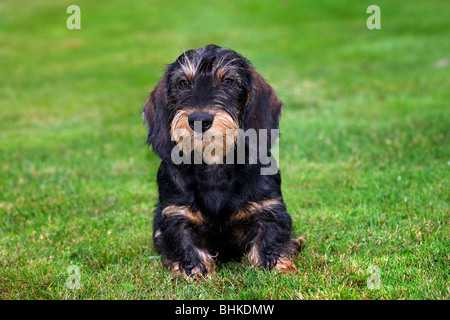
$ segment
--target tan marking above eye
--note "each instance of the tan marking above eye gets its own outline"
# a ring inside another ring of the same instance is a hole
[[[185,54],[185,61],[182,63],[180,63],[181,69],[186,76],[190,81],[192,83],[194,79],[197,69],[198,66],[192,62]]]
[[[227,71],[225,68],[220,68],[216,70],[216,74],[215,72],[217,82],[221,83],[224,78],[225,78]]]

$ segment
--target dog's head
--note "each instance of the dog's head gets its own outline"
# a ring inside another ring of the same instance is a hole
[[[235,146],[236,140],[232,133],[236,129],[246,130],[255,129],[257,133],[261,129],[266,129],[269,134],[271,129],[278,129],[279,118],[282,104],[278,96],[254,68],[247,59],[233,51],[213,45],[209,45],[197,50],[190,50],[180,55],[176,61],[169,65],[165,73],[149,97],[143,111],[143,115],[149,130],[147,141],[162,159],[170,159],[172,150],[177,144],[183,152],[190,152],[209,147],[214,147],[222,150],[221,155],[225,156],[229,150]]]

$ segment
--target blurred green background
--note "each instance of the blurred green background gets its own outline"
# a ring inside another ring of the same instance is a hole
[[[450,7],[447,1],[241,1],[46,1],[1,0],[0,5],[0,299],[418,299],[449,299],[449,208],[450,48]],[[292,276],[253,270],[245,260],[220,266],[215,274],[198,285],[175,279],[163,269],[151,242],[152,209],[157,199],[156,173],[160,160],[145,146],[146,132],[140,110],[165,69],[183,51],[212,43],[230,48],[246,56],[279,94],[285,105],[281,120],[280,161],[283,193],[297,234],[305,236],[309,246],[298,260],[299,272]],[[381,30],[368,30],[366,8],[373,3],[381,8]],[[68,30],[66,7],[74,4],[81,8],[81,30]],[[66,287],[69,265],[81,267],[81,289],[71,290]],[[370,266],[378,266],[382,286],[373,290],[366,285],[372,274]]]

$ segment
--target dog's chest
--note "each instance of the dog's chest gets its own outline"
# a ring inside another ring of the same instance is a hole
[[[240,183],[237,178],[237,174],[233,168],[228,168],[216,166],[205,170],[199,170],[196,172],[195,185],[195,195],[196,201],[207,213],[214,215],[227,215],[232,214],[235,210],[235,205],[236,193],[238,192]]]

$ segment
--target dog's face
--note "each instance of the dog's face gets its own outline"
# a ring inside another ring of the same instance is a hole
[[[206,148],[211,148],[213,157],[219,155],[224,157],[236,142],[236,136],[232,133],[238,129],[251,129],[277,129],[281,107],[281,101],[271,88],[255,70],[248,60],[231,50],[224,49],[214,45],[210,45],[196,50],[190,50],[180,55],[176,61],[169,65],[166,72],[150,96],[144,108],[144,118],[149,128],[148,143],[152,145],[155,152],[163,159],[169,159],[173,147],[177,144],[185,154],[196,151],[202,152]]]

